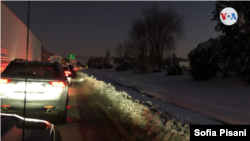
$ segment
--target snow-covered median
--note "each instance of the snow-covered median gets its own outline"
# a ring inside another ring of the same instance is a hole
[[[174,140],[178,141],[183,140],[190,140],[190,133],[188,124],[183,125],[182,123],[178,122],[172,118],[170,114],[166,113],[161,113],[155,105],[154,107],[150,101],[144,102],[134,99],[127,93],[123,91],[117,91],[115,87],[110,84],[106,84],[104,81],[100,81],[96,80],[93,76],[89,76],[82,72],[78,72],[77,75],[78,82],[81,82],[83,87],[86,87],[92,91],[94,96],[96,99],[98,105],[117,123],[122,126],[126,133],[124,133],[128,140],[155,140],[159,141],[168,140]]]

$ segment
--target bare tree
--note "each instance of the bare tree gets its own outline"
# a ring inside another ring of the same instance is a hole
[[[150,51],[149,48],[149,43],[146,36],[145,35],[146,27],[142,20],[140,19],[133,19],[131,28],[129,31],[129,36],[127,40],[126,41],[126,45],[130,50],[131,51],[130,55],[136,58],[135,67],[134,69],[138,69],[140,72],[144,73],[148,71],[148,60],[149,60],[148,56]]]
[[[126,56],[130,56],[130,52],[131,53],[129,46],[125,43],[127,42],[121,43],[120,41],[118,44],[114,46],[115,51],[118,58],[122,58]]]
[[[129,45],[128,47],[126,43],[123,44],[123,48],[122,52],[124,57],[129,57],[130,56],[131,58],[131,51],[129,47]]]
[[[106,51],[106,54],[104,58],[102,58],[102,62],[103,68],[110,68],[115,67],[114,60],[114,59],[111,55],[111,53],[109,49],[108,48],[107,46],[105,53]]]
[[[118,58],[120,58],[124,55],[122,54],[123,52],[123,47],[121,43],[118,43],[118,44],[114,46],[115,51]]]
[[[128,41],[130,45],[134,49],[134,53],[139,54],[139,59],[150,58],[151,61],[154,60],[157,62],[158,72],[161,72],[162,68],[163,53],[165,52],[169,53],[174,50],[177,39],[181,39],[184,36],[183,17],[173,9],[171,8],[161,10],[157,5],[151,5],[143,9],[142,14],[143,18],[141,19],[132,20],[132,26],[130,30],[129,35]]]
[[[106,51],[106,56],[110,56],[111,54],[110,50],[109,50],[107,46]]]

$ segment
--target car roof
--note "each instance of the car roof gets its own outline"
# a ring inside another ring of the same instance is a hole
[[[53,66],[57,66],[58,65],[59,67],[60,63],[56,62],[52,63],[53,62],[48,62],[34,61],[26,61],[30,64],[31,64],[35,65],[33,64],[42,65]],[[11,61],[11,64],[24,64],[27,62],[25,61]]]
[[[47,65],[45,64],[50,65],[56,64],[51,62],[47,62],[33,61],[27,61],[28,63],[37,64],[42,64]],[[26,61],[11,61],[14,63],[26,63]]]

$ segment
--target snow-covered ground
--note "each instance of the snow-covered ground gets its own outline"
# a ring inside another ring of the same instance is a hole
[[[110,83],[119,90],[126,92],[134,98],[144,102],[151,101],[153,105],[158,105],[158,108],[163,112],[167,111],[172,113],[175,117],[179,118],[179,121],[185,122],[190,121],[202,124],[222,124],[222,122],[233,124],[250,124],[250,86],[247,86],[240,78],[234,77],[227,79],[217,79],[209,81],[194,81],[189,74],[185,74],[177,76],[166,76],[166,73],[146,74],[134,74],[130,71],[118,72],[114,69],[93,70],[89,69],[87,70],[83,70],[83,72],[93,76],[99,80],[105,81],[106,83]],[[155,97],[153,98],[148,97],[144,95],[151,95]]]

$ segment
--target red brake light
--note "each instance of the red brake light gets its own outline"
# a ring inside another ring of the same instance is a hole
[[[53,86],[59,87],[63,87],[67,85],[64,84],[66,83],[62,81],[50,81],[49,83]]]
[[[65,71],[65,74],[71,74],[71,72],[69,71]]]
[[[69,71],[65,71],[65,75],[67,76],[71,75],[71,72]]]
[[[10,105],[0,105],[3,107],[10,107]]]
[[[6,84],[12,80],[9,79],[0,79],[0,84]]]

